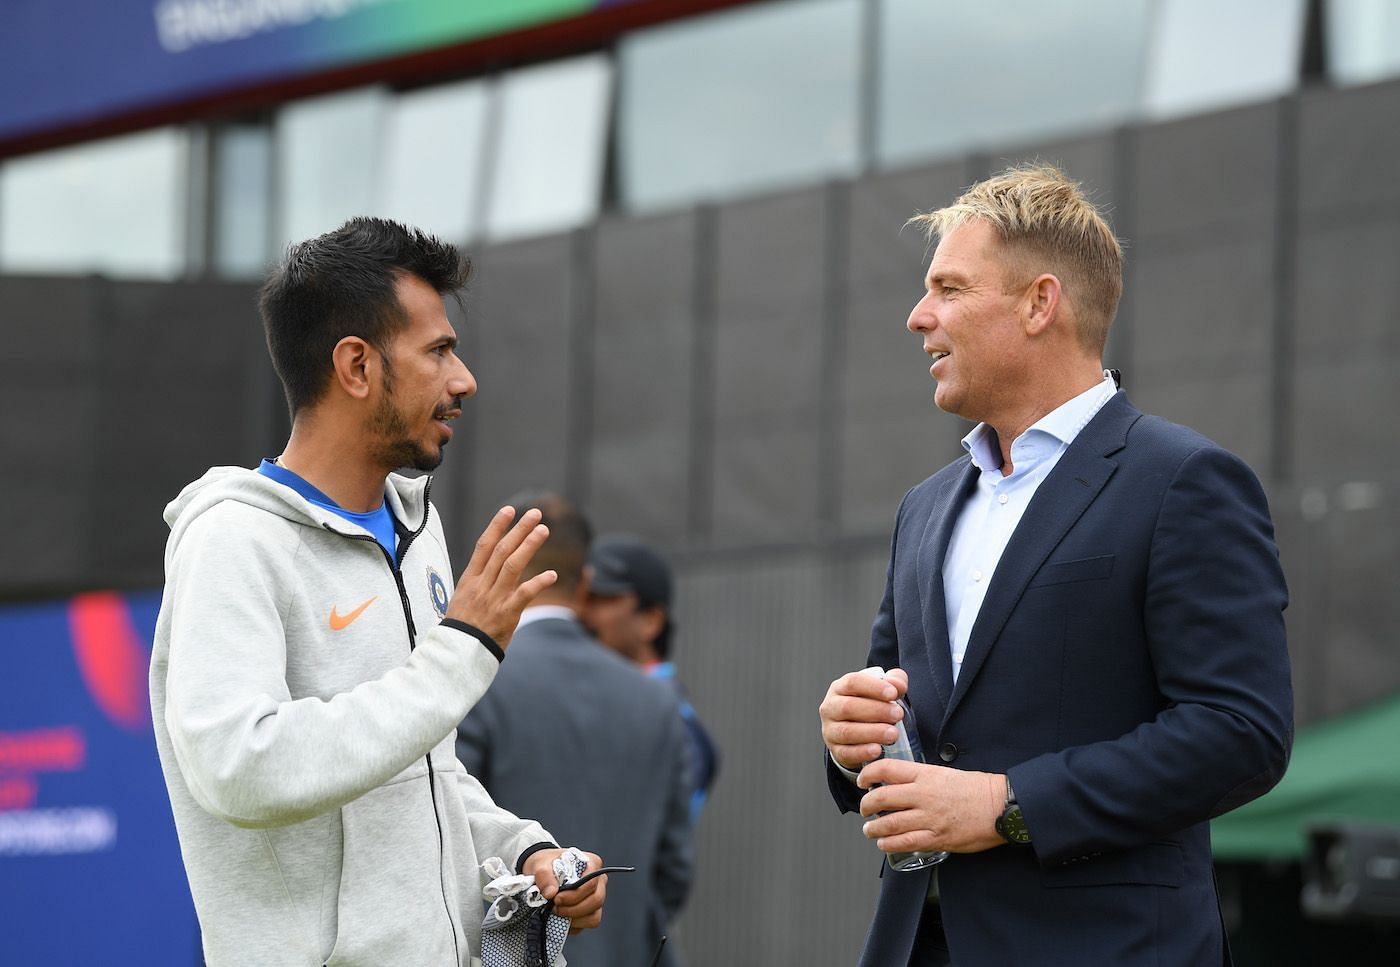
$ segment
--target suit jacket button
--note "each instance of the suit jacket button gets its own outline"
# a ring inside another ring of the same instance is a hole
[[[939,758],[946,763],[951,763],[957,758],[959,751],[955,744],[949,742],[941,745],[938,751]]]

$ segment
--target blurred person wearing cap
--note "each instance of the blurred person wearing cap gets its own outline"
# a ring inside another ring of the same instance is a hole
[[[570,967],[642,967],[651,964],[660,942],[689,892],[693,870],[691,787],[686,754],[686,732],[675,695],[666,684],[649,679],[637,666],[596,641],[579,620],[589,596],[588,556],[592,528],[569,500],[553,493],[529,493],[512,498],[511,504],[538,508],[550,533],[523,576],[552,569],[558,578],[522,613],[506,660],[489,691],[458,727],[457,756],[501,806],[535,817],[562,842],[584,842],[616,864],[636,867],[637,873],[612,875],[607,886],[607,918],[600,929],[570,939],[564,951]],[[679,963],[675,943],[666,943],[659,964]]]
[[[719,749],[701,721],[676,675],[676,667],[670,658],[675,625],[672,615],[673,578],[668,563],[655,548],[638,539],[622,535],[610,535],[595,540],[590,551],[591,583],[587,606],[582,615],[584,623],[601,642],[641,667],[649,677],[666,682],[674,689],[687,732],[690,772],[693,788],[691,804],[692,821],[697,820],[716,777],[719,765]]]

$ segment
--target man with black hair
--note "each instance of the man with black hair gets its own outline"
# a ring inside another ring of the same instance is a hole
[[[545,493],[519,495],[512,504],[539,507],[550,534],[525,574],[551,569],[558,577],[522,615],[510,654],[490,692],[469,712],[458,731],[458,756],[501,806],[536,817],[565,841],[587,843],[616,863],[637,867],[637,874],[618,876],[609,884],[607,928],[571,940],[566,952],[570,967],[626,967],[650,964],[663,934],[688,893],[693,867],[686,740],[677,700],[664,684],[649,679],[634,665],[590,637],[578,617],[588,598],[589,577],[586,565],[592,530],[576,507],[561,496]],[[674,947],[667,946],[661,963],[674,964]]]
[[[561,893],[550,865],[562,852],[544,828],[499,808],[453,756],[452,729],[493,683],[523,608],[555,580],[550,570],[521,576],[548,534],[538,511],[504,508],[492,518],[452,594],[445,534],[428,496],[430,479],[400,477],[398,467],[436,468],[464,399],[476,392],[475,379],[454,352],[457,340],[442,300],[465,282],[470,267],[450,245],[392,222],[360,217],[323,236],[294,245],[262,289],[261,309],[272,359],[287,394],[293,429],[282,454],[254,469],[214,467],[167,506],[166,584],[150,668],[152,712],[161,760],[209,965],[468,965],[479,956],[482,916],[479,861],[495,855],[531,875],[577,929],[600,922],[605,876]]]
[[[671,641],[675,627],[672,615],[672,576],[670,566],[655,548],[638,539],[624,535],[609,535],[596,540],[590,549],[591,584],[583,622],[599,641],[640,667],[649,677],[667,683],[676,695],[687,733],[688,755],[692,785],[691,820],[697,820],[718,772],[719,751],[676,677],[676,667],[671,657]]]

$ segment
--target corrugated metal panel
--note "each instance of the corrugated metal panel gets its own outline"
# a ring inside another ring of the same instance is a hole
[[[720,207],[717,219],[717,250],[714,393],[710,403],[714,416],[712,538],[727,545],[790,540],[796,534],[810,534],[817,523],[821,473],[820,378],[824,353],[823,278],[826,195],[815,190]]]
[[[722,772],[699,828],[700,877],[681,929],[692,965],[853,963],[873,911],[881,855],[860,833],[859,818],[839,815],[826,789],[817,708],[831,679],[861,665],[868,647],[870,623],[882,591],[888,553],[878,546],[859,552],[807,551],[752,559],[734,558],[685,565],[679,582],[677,656],[680,673],[703,720],[711,727],[723,751]]]
[[[573,366],[572,286],[576,284],[569,236],[553,236],[496,247],[481,254],[471,288],[473,305],[466,322],[480,357],[465,360],[479,382],[478,395],[466,405],[472,409],[472,512],[467,519],[480,522],[478,532],[500,504],[518,490],[532,488],[566,489]]]
[[[689,213],[661,218],[613,221],[600,226],[597,236],[596,324],[589,357],[593,368],[593,393],[588,460],[588,506],[598,521],[625,521],[628,531],[653,540],[675,543],[687,536],[688,508],[693,498],[690,465],[696,372],[695,288],[697,216]]]

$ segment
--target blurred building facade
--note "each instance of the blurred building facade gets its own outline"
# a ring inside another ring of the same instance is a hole
[[[254,107],[228,115],[197,104],[174,123],[85,141],[81,124],[0,141],[0,280],[8,376],[0,383],[4,529],[18,539],[0,565],[0,596],[16,601],[92,589],[160,586],[163,503],[210,464],[250,464],[281,446],[287,418],[255,318],[256,279],[284,245],[364,212],[402,218],[464,244],[478,267],[457,326],[480,387],[433,491],[461,551],[505,495],[531,485],[565,490],[590,509],[600,529],[640,532],[676,553],[680,578],[678,663],[725,752],[725,772],[700,827],[700,883],[680,929],[692,964],[852,962],[871,912],[880,857],[824,793],[815,707],[831,678],[860,664],[885,573],[890,523],[901,493],[956,455],[966,425],[935,410],[925,362],[903,322],[921,292],[926,245],[903,221],[1009,162],[1056,161],[1093,191],[1127,245],[1127,287],[1106,359],[1139,407],[1191,425],[1247,458],[1269,490],[1293,600],[1288,615],[1300,727],[1400,690],[1400,606],[1388,583],[1400,566],[1400,391],[1400,180],[1400,10],[1383,0],[1074,0],[985,4],[907,0],[831,0],[675,5],[687,18],[660,14],[665,0],[634,0],[626,17],[602,9],[535,27],[536,45],[463,46],[457,58],[355,69],[350,88],[279,101],[309,81],[259,87]]]

